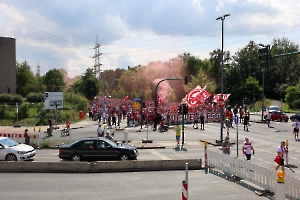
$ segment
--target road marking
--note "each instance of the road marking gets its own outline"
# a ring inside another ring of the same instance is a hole
[[[149,152],[156,156],[160,158],[162,160],[171,160],[169,157],[165,156],[160,153],[156,151],[151,151]]]

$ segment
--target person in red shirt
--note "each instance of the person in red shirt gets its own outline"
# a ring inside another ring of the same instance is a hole
[[[67,136],[69,136],[70,132],[70,122],[67,118],[66,122]]]

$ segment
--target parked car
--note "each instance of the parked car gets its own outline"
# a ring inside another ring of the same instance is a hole
[[[290,118],[291,121],[294,121],[294,119],[298,119],[296,120],[300,121],[300,113],[299,113],[292,115]]]
[[[289,118],[287,114],[284,112],[278,111],[274,111],[272,112],[271,113],[271,121],[283,121],[288,122]],[[265,120],[266,119],[268,114],[266,113],[264,116]]]
[[[18,161],[33,160],[36,154],[36,153],[35,149],[31,146],[25,144],[21,144],[13,140],[6,137],[0,137],[0,160],[11,161]]]
[[[70,160],[75,161],[87,160],[87,161],[110,160],[124,160],[137,159],[139,153],[136,147],[132,145],[118,144],[108,139],[104,138],[85,138],[77,141],[73,143],[68,145],[64,145],[59,148],[59,153],[58,155],[60,159]]]
[[[280,107],[278,106],[270,106],[269,108],[269,112],[278,111],[280,111]]]

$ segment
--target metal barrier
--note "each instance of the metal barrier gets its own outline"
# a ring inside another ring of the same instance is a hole
[[[208,160],[209,166],[221,170],[226,173],[232,174],[238,177],[248,181],[268,190],[274,192],[277,178],[276,171],[272,169],[266,167],[251,163],[251,162],[234,157],[218,152],[208,150]],[[300,179],[297,177],[293,177],[289,175],[285,175],[285,181],[286,195],[289,197],[300,198]]]
[[[7,137],[20,143],[25,143],[24,134],[18,133],[19,134],[15,133],[0,133],[0,137]],[[39,146],[40,142],[40,134],[30,134],[30,139],[31,137],[30,144],[30,145],[35,146]]]

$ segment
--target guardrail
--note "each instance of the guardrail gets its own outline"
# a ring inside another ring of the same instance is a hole
[[[184,170],[187,162],[189,165],[189,170],[198,170],[202,168],[202,163],[201,159],[187,159],[185,160],[158,160],[140,161],[136,160],[124,161],[110,161],[88,162],[74,162],[70,161],[52,162],[0,162],[0,172],[18,172],[47,173],[54,173],[61,172],[65,173],[70,172],[82,173],[93,172],[112,172],[135,171],[163,170]]]
[[[277,175],[276,170],[272,169],[252,163],[251,162],[234,157],[218,152],[208,150],[208,160],[209,166],[223,171],[223,172],[231,174],[248,181],[268,190],[274,193],[276,183]],[[287,197],[300,198],[300,179],[297,177],[293,177],[285,174],[285,183],[286,193]]]
[[[11,139],[17,141],[15,142],[23,143],[25,142],[24,135],[25,134],[17,133],[0,133],[0,137],[7,137]],[[30,134],[30,144],[35,147],[40,145],[40,134]]]

